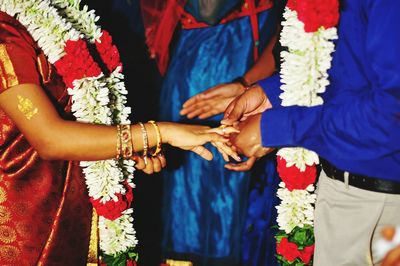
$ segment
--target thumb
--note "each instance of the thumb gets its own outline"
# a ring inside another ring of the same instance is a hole
[[[221,122],[221,124],[228,125],[233,125],[234,123],[235,122],[240,121],[245,111],[245,109],[243,105],[242,105],[240,101],[233,101],[227,108],[224,114],[224,118]]]

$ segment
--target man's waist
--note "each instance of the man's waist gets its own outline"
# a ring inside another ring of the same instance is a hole
[[[394,194],[400,194],[400,182],[373,177],[351,173],[348,173],[348,184],[355,187],[366,190],[371,191],[383,193]],[[346,176],[345,171],[339,169],[327,161],[321,158],[321,162],[322,168],[327,176],[330,178],[344,182],[346,182]]]

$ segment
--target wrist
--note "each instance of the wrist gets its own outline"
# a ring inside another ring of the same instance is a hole
[[[171,140],[171,134],[170,136],[171,128],[173,125],[173,123],[167,122],[158,122],[158,124],[160,131],[162,142],[162,143],[169,144]]]
[[[243,93],[253,86],[254,84],[250,82],[243,76],[242,76],[240,77],[239,77],[233,80],[233,83],[235,83],[239,84],[242,90],[241,93]]]

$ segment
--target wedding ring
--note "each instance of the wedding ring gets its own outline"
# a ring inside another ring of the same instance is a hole
[[[219,128],[221,129],[223,134],[227,133],[226,132],[226,127],[228,126],[224,125],[221,125]]]

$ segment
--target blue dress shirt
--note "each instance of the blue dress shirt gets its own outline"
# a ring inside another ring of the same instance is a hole
[[[278,74],[260,82],[274,107],[262,114],[261,129],[263,146],[267,147],[298,146],[313,150],[340,169],[354,173],[385,179],[400,181],[400,2],[396,0],[345,0],[342,7],[338,32],[339,38],[336,42],[336,50],[333,56],[332,67],[329,72],[330,76],[330,84],[323,96],[324,104],[316,107],[302,107],[296,106],[280,107],[280,79]]]

